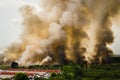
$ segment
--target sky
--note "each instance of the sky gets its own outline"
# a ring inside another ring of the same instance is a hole
[[[20,7],[25,4],[37,4],[39,0],[0,0],[0,53],[3,53],[3,50],[12,43],[17,41],[19,40],[19,36],[22,29],[22,26],[20,22],[21,20],[21,16],[19,10]]]
[[[38,4],[39,0],[0,0],[0,53],[3,53],[3,50],[12,43],[15,42],[19,41],[19,36],[22,30],[22,26],[20,22],[21,20],[21,18],[19,10],[20,6],[21,6],[28,3],[31,4]],[[113,42],[112,46],[110,46],[113,50],[115,54],[120,54],[120,27],[116,27],[119,25],[116,24],[112,26],[114,27],[113,28],[115,39],[114,44]],[[119,21],[120,23],[120,18]]]

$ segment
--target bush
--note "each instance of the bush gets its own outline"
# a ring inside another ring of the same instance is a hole
[[[11,67],[4,65],[0,65],[0,69],[4,69],[3,70]]]
[[[28,76],[24,73],[17,73],[15,76],[14,80],[29,80]]]
[[[58,75],[55,73],[51,73],[51,77],[54,77]]]
[[[34,80],[45,80],[47,79],[43,78],[35,77]]]
[[[11,80],[8,78],[4,78],[6,79],[1,79],[4,80]]]

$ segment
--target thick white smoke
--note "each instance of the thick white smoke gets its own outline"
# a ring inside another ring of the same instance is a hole
[[[50,63],[52,64],[56,63],[63,64],[67,62],[72,61],[76,63],[81,63],[85,61],[89,62],[90,63],[95,60],[97,60],[100,62],[104,61],[108,58],[111,53],[112,55],[112,50],[106,45],[110,45],[114,40],[113,32],[112,31],[111,24],[112,18],[119,14],[118,12],[120,8],[120,1],[118,0],[66,0],[40,0],[40,2],[39,7],[37,7],[29,5],[24,6],[19,10],[22,12],[23,20],[23,24],[24,28],[22,33],[20,37],[21,41],[21,43],[15,44],[10,46],[5,52],[6,54],[5,61],[9,60],[12,61],[16,60],[17,61],[22,65],[26,65],[37,64],[42,65]],[[36,10],[40,8],[41,9],[42,7],[42,11]]]

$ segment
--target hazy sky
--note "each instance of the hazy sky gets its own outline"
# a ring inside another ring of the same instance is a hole
[[[21,32],[21,27],[22,29],[20,22],[21,18],[19,10],[20,6],[21,6],[28,3],[30,4],[34,4],[38,3],[39,0],[0,0],[0,53],[2,53],[3,49],[7,46],[11,44],[13,42],[18,40],[20,32]]]
[[[27,3],[31,4],[35,4],[39,2],[39,0],[0,0],[0,53],[2,53],[3,49],[9,45],[13,42],[18,41],[19,35],[22,29],[20,22],[21,18],[19,11],[20,6],[22,6],[22,5]],[[113,28],[114,33],[115,32],[114,34],[116,38],[115,37],[115,41],[113,45],[112,43],[112,48],[116,54],[120,54],[120,27],[115,27],[119,25],[115,24]]]

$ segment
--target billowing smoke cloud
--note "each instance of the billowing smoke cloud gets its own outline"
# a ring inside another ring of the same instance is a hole
[[[41,65],[48,64],[53,64],[57,63],[59,64],[63,64],[69,61],[72,61],[76,63],[80,63],[86,60],[89,64],[90,63],[95,60],[97,60],[100,62],[104,61],[108,58],[111,53],[112,55],[112,50],[107,46],[114,42],[114,37],[113,33],[111,29],[112,25],[111,20],[114,16],[118,15],[118,11],[120,10],[120,0],[41,0],[39,6],[39,7],[32,6],[30,5],[26,5],[20,8],[21,14],[22,12],[23,22],[23,31],[20,37],[21,41],[20,43],[16,43],[10,46],[5,52],[6,54],[5,61],[17,61],[22,65],[26,65],[37,64]],[[42,12],[38,10],[42,8]]]

